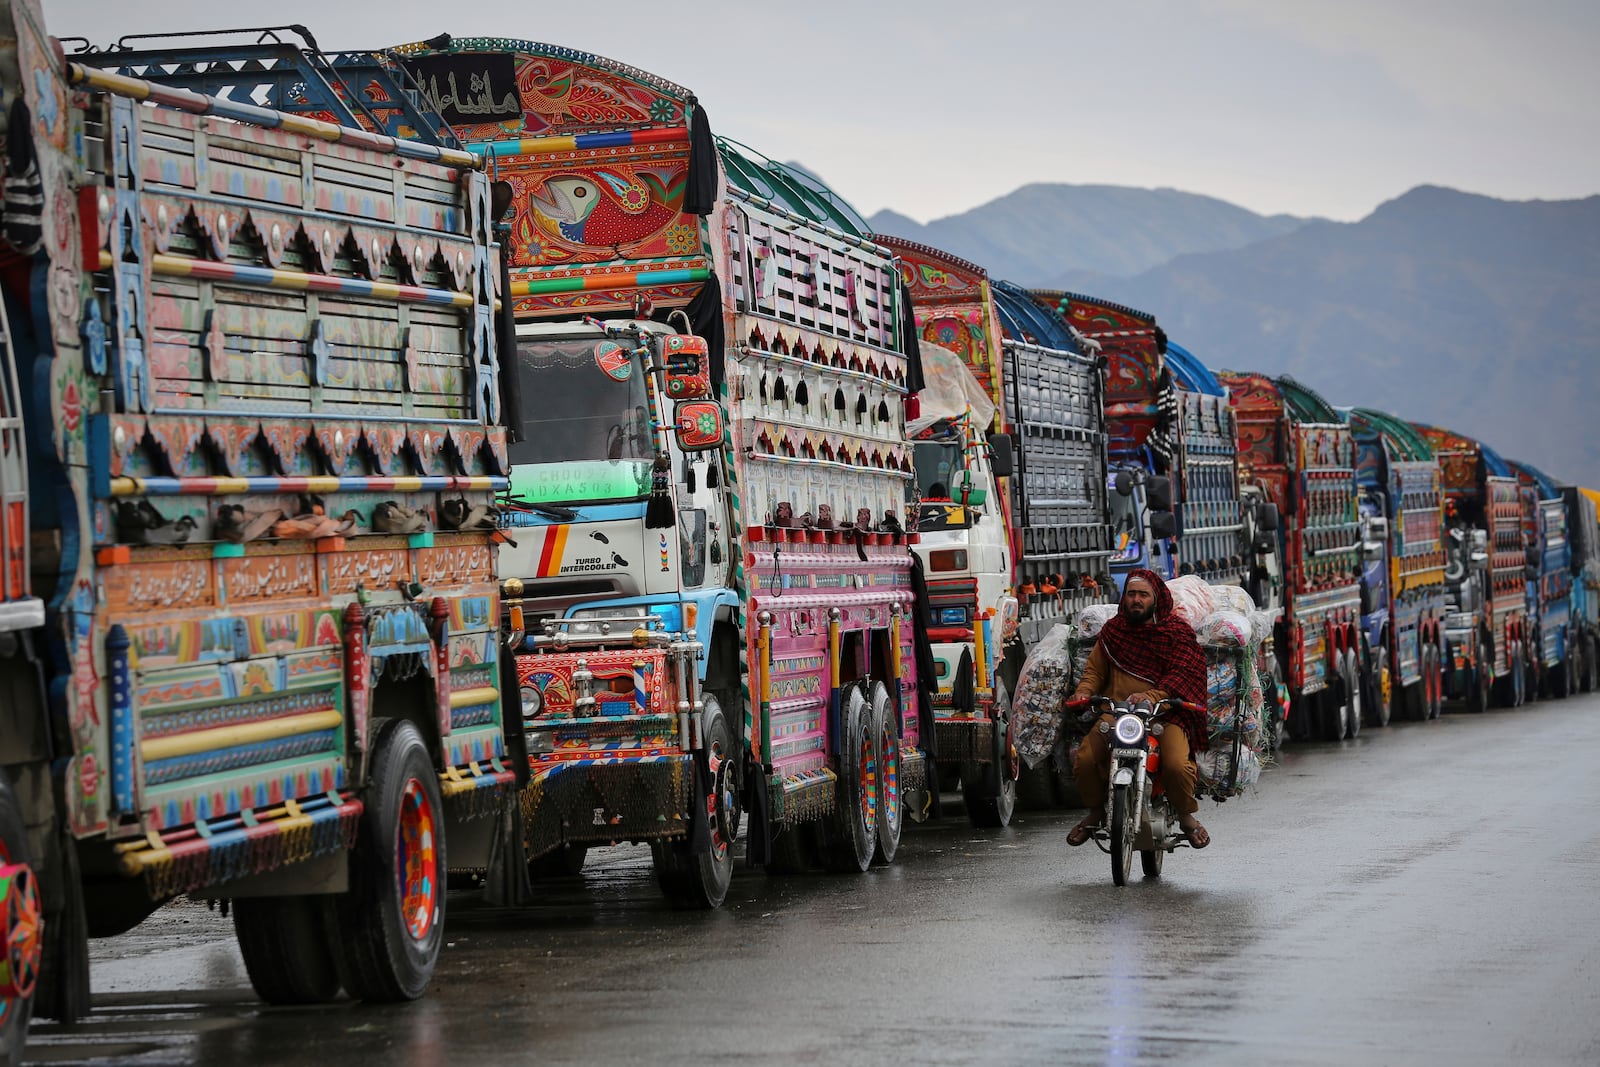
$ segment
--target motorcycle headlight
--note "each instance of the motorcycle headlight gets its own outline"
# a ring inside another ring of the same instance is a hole
[[[1139,717],[1130,714],[1121,716],[1115,721],[1114,732],[1117,741],[1124,745],[1133,745],[1142,740],[1145,734],[1145,725]]]
[[[543,711],[543,700],[542,693],[536,686],[522,686],[520,690],[521,713],[524,719],[536,718]]]

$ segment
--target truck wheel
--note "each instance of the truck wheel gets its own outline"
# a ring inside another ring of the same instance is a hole
[[[1036,768],[1030,768],[1025,765],[1020,768],[1017,784],[1017,796],[1020,807],[1026,811],[1050,810],[1057,806],[1055,774],[1053,760],[1048,758]]]
[[[731,730],[717,698],[709,693],[704,694],[704,742],[713,793],[691,801],[705,806],[710,832],[710,848],[700,855],[689,853],[687,840],[652,841],[652,856],[658,882],[668,902],[675,908],[708,910],[720,906],[731,882],[733,863],[733,845],[738,826],[737,783],[733,776],[735,761]]]
[[[239,898],[232,901],[232,914],[237,940],[252,986],[264,1002],[281,1005],[298,1005],[322,1003],[333,1000],[339,993],[340,983],[331,947],[331,927],[326,921],[326,910],[331,897],[302,895],[281,897]]]
[[[1358,736],[1362,726],[1364,709],[1363,696],[1365,689],[1358,653],[1354,648],[1345,652],[1343,675],[1343,695],[1348,704],[1345,715],[1346,723],[1346,737],[1353,739]]]
[[[1325,741],[1341,741],[1344,737],[1347,729],[1346,716],[1348,712],[1348,704],[1341,691],[1344,684],[1342,670],[1336,672],[1325,687],[1317,696],[1320,709],[1320,738]]]
[[[0,770],[0,954],[0,1043],[0,1064],[20,1064],[42,956],[42,907],[29,859],[28,840],[20,806],[4,772]]]
[[[1592,635],[1584,639],[1584,662],[1585,666],[1583,688],[1584,692],[1594,692],[1600,689],[1600,645]]]
[[[830,871],[860,874],[869,868],[876,849],[877,780],[879,763],[876,729],[872,728],[870,707],[860,685],[851,685],[843,696],[842,735],[839,753],[836,804],[825,830],[824,863]]]
[[[1488,662],[1485,658],[1488,654],[1480,639],[1475,639],[1473,666],[1466,696],[1467,711],[1477,714],[1483,714],[1489,709],[1491,684],[1488,674]]]
[[[1380,646],[1373,660],[1370,672],[1365,676],[1368,682],[1365,704],[1372,725],[1385,728],[1391,721],[1396,689],[1391,676],[1387,646]]]
[[[901,747],[895,712],[888,689],[882,682],[874,682],[871,689],[872,713],[879,739],[880,768],[878,776],[877,808],[876,812],[877,834],[876,861],[882,864],[893,863],[902,836],[904,815],[901,793],[900,769]]]
[[[1003,684],[996,679],[992,712],[993,720],[993,758],[989,764],[972,763],[962,768],[962,791],[970,822],[974,827],[995,828],[1007,826],[1015,808],[1020,758],[1016,752],[1012,737],[1010,700]]]
[[[446,865],[442,802],[436,773],[422,737],[412,722],[382,718],[374,723],[370,775],[355,848],[349,859],[349,890],[334,901],[337,938],[333,951],[342,985],[355,1000],[393,1002],[419,998],[431,978],[443,940]]]
[[[1547,692],[1551,699],[1564,699],[1573,691],[1572,678],[1573,671],[1572,648],[1570,641],[1566,646],[1566,654],[1558,665],[1547,673]]]

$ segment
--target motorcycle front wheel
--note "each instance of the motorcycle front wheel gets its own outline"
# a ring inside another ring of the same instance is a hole
[[[1113,793],[1110,822],[1110,852],[1114,885],[1125,886],[1129,879],[1134,839],[1138,831],[1133,818],[1133,799],[1131,786],[1115,786]]]

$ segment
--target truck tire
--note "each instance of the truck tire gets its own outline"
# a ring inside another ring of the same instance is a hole
[[[1026,811],[1051,810],[1059,805],[1053,758],[1048,758],[1036,768],[1021,767],[1017,784],[1017,795],[1019,806]]]
[[[430,980],[443,942],[446,864],[442,803],[437,776],[423,738],[412,722],[381,718],[373,723],[371,771],[355,848],[349,859],[349,890],[335,898],[335,959],[341,983],[354,999],[375,1002],[394,1002],[419,998]]]
[[[975,828],[1002,828],[1008,825],[1015,808],[1017,793],[1017,779],[1020,762],[1012,742],[1010,700],[1003,684],[996,679],[992,712],[993,720],[993,758],[988,764],[970,763],[962,768],[961,786],[969,820]]]
[[[824,864],[829,870],[844,873],[863,873],[869,868],[877,847],[876,826],[878,758],[876,730],[872,728],[870,706],[860,684],[852,684],[842,696],[842,735],[840,739],[836,802],[831,816],[825,825]]]
[[[1600,689],[1600,644],[1592,634],[1584,638],[1584,669],[1582,688],[1584,692],[1594,692]]]
[[[0,1065],[19,1065],[30,1019],[42,954],[41,927],[41,904],[30,861],[28,838],[19,803],[4,771],[0,771],[0,922],[6,951],[6,985],[0,988]]]
[[[1386,727],[1391,721],[1396,688],[1390,673],[1388,647],[1381,644],[1373,658],[1370,670],[1363,675],[1367,686],[1364,704],[1371,726]]]
[[[232,901],[232,915],[239,948],[253,988],[263,1001],[277,1005],[300,1005],[324,1003],[335,999],[341,988],[331,946],[331,927],[327,920],[332,897],[302,895],[279,897],[239,898]]]
[[[694,796],[690,802],[705,806],[710,829],[710,847],[703,855],[689,853],[686,839],[652,841],[651,848],[657,881],[667,901],[676,909],[707,910],[719,907],[725,897],[732,878],[734,838],[737,832],[737,813],[732,798],[737,796],[737,783],[730,775],[736,763],[731,728],[717,698],[709,693],[704,694],[704,741],[713,792],[708,796]]]
[[[1364,706],[1363,695],[1368,687],[1364,679],[1358,651],[1353,648],[1346,651],[1343,658],[1343,696],[1347,703],[1345,715],[1346,737],[1354,740],[1359,734],[1364,720]]]
[[[879,765],[876,819],[877,835],[876,862],[887,865],[893,863],[902,836],[905,813],[901,793],[901,749],[897,717],[887,687],[881,682],[873,682],[871,689],[871,708],[879,740]]]

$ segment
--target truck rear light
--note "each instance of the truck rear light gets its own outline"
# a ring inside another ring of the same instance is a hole
[[[963,549],[933,551],[929,555],[929,570],[937,572],[942,572],[966,570],[968,565],[967,552]]]

